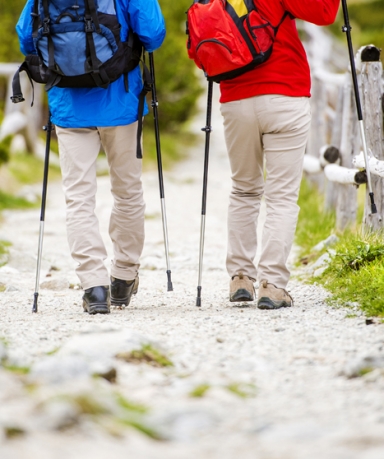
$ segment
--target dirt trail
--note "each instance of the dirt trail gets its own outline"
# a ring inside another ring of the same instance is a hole
[[[0,370],[0,424],[5,432],[0,438],[1,459],[60,458],[101,459],[105,457],[231,459],[237,457],[248,459],[382,459],[384,455],[384,324],[366,326],[364,317],[357,311],[330,308],[324,301],[326,294],[322,289],[292,280],[289,288],[296,301],[292,309],[260,312],[254,305],[232,304],[228,301],[228,278],[225,270],[226,218],[230,179],[219,111],[215,103],[212,134],[203,283],[203,308],[195,308],[196,296],[203,165],[203,133],[200,145],[193,147],[187,159],[165,174],[165,189],[174,292],[166,292],[166,274],[157,171],[146,172],[143,177],[147,205],[146,240],[142,261],[139,293],[126,310],[114,309],[109,316],[88,316],[81,311],[81,291],[67,287],[78,283],[68,251],[65,230],[65,206],[60,184],[52,182],[49,187],[41,282],[50,282],[40,289],[39,314],[31,314],[34,287],[39,210],[5,212],[0,237],[12,241],[10,263],[0,270],[0,280],[7,288],[0,296],[0,334],[9,344],[0,349],[9,366],[30,367],[30,375],[22,377],[8,370]],[[130,429],[116,432],[111,426],[117,416],[113,408],[109,417],[70,412],[68,405],[51,404],[56,395],[80,392],[104,401],[117,391],[132,401],[145,404],[150,409],[144,420],[168,440],[160,443]],[[173,367],[158,368],[119,361],[114,358],[116,345],[127,346],[150,342],[172,359]],[[111,248],[107,232],[111,202],[108,177],[100,177],[97,211],[109,253]],[[95,365],[113,365],[117,372],[116,385],[93,379]],[[10,426],[17,427],[26,434],[9,439]],[[205,124],[203,111],[192,127],[197,131]],[[202,397],[190,396],[198,388]],[[32,380],[36,391],[26,389]]]

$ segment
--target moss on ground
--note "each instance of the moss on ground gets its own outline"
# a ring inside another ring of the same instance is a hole
[[[201,384],[197,386],[188,394],[192,397],[199,398],[200,398],[204,397],[211,387],[211,385],[207,384]]]
[[[147,345],[143,345],[141,349],[135,350],[127,352],[120,353],[115,357],[126,362],[131,363],[146,363],[152,366],[159,367],[169,367],[174,365],[169,359],[169,358],[149,344],[145,344]]]

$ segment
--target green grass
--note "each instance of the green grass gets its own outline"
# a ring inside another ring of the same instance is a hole
[[[384,236],[382,232],[374,233],[360,233],[345,233],[338,244],[334,248],[336,253],[331,259],[329,266],[323,274],[317,281],[321,283],[324,287],[332,293],[331,303],[340,303],[346,305],[350,303],[358,303],[366,315],[384,317]]]
[[[7,262],[7,258],[8,248],[11,244],[7,241],[4,241],[0,240],[0,267],[6,263]],[[2,290],[3,287],[4,289],[6,288],[1,286],[3,285],[0,282],[0,293]]]
[[[19,197],[16,197],[0,190],[0,211],[6,209],[23,209],[35,207],[35,204],[31,203],[23,198]],[[1,247],[1,242],[0,245]]]
[[[384,48],[384,0],[375,0],[371,1],[367,1],[348,1],[348,7],[349,17],[352,28],[351,32],[354,49],[355,51],[361,46],[367,45],[372,43],[379,48]],[[345,33],[341,33],[341,26],[344,25],[344,20],[341,7],[340,5],[339,13],[335,22],[330,28],[335,35],[346,43]]]
[[[174,365],[171,360],[161,352],[149,344],[145,344],[147,345],[143,345],[141,349],[134,350],[130,352],[117,354],[116,358],[124,361],[130,363],[146,363],[152,366],[159,367],[170,367]]]
[[[234,394],[241,398],[254,398],[257,394],[257,389],[255,385],[254,384],[238,383],[232,383],[227,386],[226,386],[228,390],[229,391]]]
[[[2,163],[6,163],[9,159],[9,148],[11,143],[12,137],[13,136],[7,136],[6,138],[0,141],[0,167]]]
[[[309,283],[316,281],[332,293],[329,303],[347,306],[351,304],[358,304],[366,315],[384,317],[384,232],[375,232],[365,231],[357,225],[342,232],[335,232],[335,213],[324,213],[323,196],[310,184],[303,180],[300,193],[299,204],[301,208],[296,235],[296,244],[300,247],[299,258],[304,257],[310,261],[315,261],[326,249],[321,252],[315,253],[311,250],[317,243],[325,239],[332,233],[336,233],[340,241],[331,248],[336,252],[332,256],[327,268],[321,276],[314,278],[305,278]],[[358,221],[362,220],[365,192],[366,188],[362,187],[358,196]]]
[[[26,154],[16,154],[11,156],[11,158],[8,164],[8,169],[17,182],[23,185],[42,182],[44,170],[44,162],[32,155]],[[51,163],[49,169],[48,180],[56,180],[60,178],[60,168]]]
[[[17,426],[5,426],[4,429],[4,434],[7,439],[13,439],[17,437],[20,437],[26,434],[25,430]]]
[[[19,375],[26,375],[30,373],[30,368],[28,367],[21,367],[13,365],[10,365],[5,362],[3,365],[3,368],[8,371]]]
[[[40,203],[32,203],[25,199],[14,195],[22,186],[38,183],[42,183],[44,170],[44,162],[30,154],[16,154],[10,156],[9,162],[3,166],[6,170],[5,178],[6,190],[0,186],[0,211],[7,209],[26,209],[36,207]],[[58,180],[61,176],[59,167],[50,163],[48,181]]]
[[[324,198],[307,180],[303,179],[301,186],[298,203],[300,207],[300,210],[295,239],[297,244],[300,248],[299,256],[301,257],[308,254],[315,245],[324,240],[334,231],[336,220],[335,212],[324,212]]]
[[[177,133],[171,133],[164,130],[160,131],[160,141],[162,164],[164,169],[168,169],[176,162],[185,158],[189,148],[196,140],[197,135],[182,129]],[[155,134],[153,126],[153,122],[150,118],[151,115],[148,115],[145,126],[143,136],[143,163],[145,168],[152,168],[156,163],[157,159],[157,155]]]
[[[199,398],[203,398],[211,387],[209,384],[201,384],[197,386],[188,394],[192,397]]]

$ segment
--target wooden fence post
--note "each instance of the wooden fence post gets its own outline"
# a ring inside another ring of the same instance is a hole
[[[43,86],[39,84],[34,84],[34,106],[31,108],[32,92],[32,88],[28,79],[24,72],[21,76],[22,89],[25,98],[24,102],[16,104],[12,103],[10,98],[12,94],[12,82],[13,76],[20,64],[12,63],[0,63],[0,75],[5,76],[8,80],[4,112],[5,116],[15,112],[21,112],[27,117],[27,124],[22,133],[25,139],[28,151],[36,154],[37,148],[37,144],[39,132],[41,131],[42,119],[42,106]]]
[[[330,144],[340,150],[342,134],[342,120],[344,97],[344,89],[342,85],[338,89],[338,97],[336,105],[335,115],[334,122],[331,134],[331,140]],[[336,210],[338,198],[339,190],[342,185],[326,180],[325,193],[324,210],[329,211]]]
[[[367,146],[370,156],[374,156],[378,160],[384,160],[383,128],[383,109],[382,105],[383,85],[382,81],[383,69],[380,59],[380,51],[376,48],[368,45],[361,53],[361,83],[362,107]],[[363,224],[374,231],[383,228],[383,219],[384,207],[383,203],[384,193],[384,178],[371,174],[372,187],[377,208],[377,214],[371,214],[371,208],[368,193],[366,200]]]
[[[307,153],[318,158],[320,149],[323,145],[327,144],[326,127],[326,122],[325,118],[327,99],[326,85],[314,74],[312,81],[312,88],[311,90],[312,96],[310,100],[312,115],[311,128],[308,142]],[[324,189],[324,176],[322,172],[310,175],[309,180],[316,185],[319,190]]]
[[[345,73],[345,82],[343,86],[342,130],[340,143],[341,165],[351,169],[353,156],[357,155],[360,150],[360,146],[358,122],[355,103],[352,92],[352,81],[350,72]],[[353,185],[339,185],[338,195],[336,217],[336,226],[338,230],[343,230],[347,227],[356,223],[357,209],[357,188]]]

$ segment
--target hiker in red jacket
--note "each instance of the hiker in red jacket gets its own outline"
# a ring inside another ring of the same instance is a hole
[[[319,25],[329,25],[335,21],[340,0],[253,0],[259,11],[272,25],[278,25],[286,12],[291,13],[284,18],[277,33],[272,54],[268,61],[238,77],[221,82],[221,112],[224,118],[225,137],[232,171],[232,188],[229,207],[227,269],[230,276],[230,301],[254,301],[254,281],[259,281],[258,307],[262,309],[273,309],[291,306],[292,299],[285,289],[290,275],[286,264],[293,241],[299,210],[297,203],[302,173],[302,163],[307,141],[311,117],[309,100],[311,83],[309,67],[305,51],[298,35],[294,18],[301,19]],[[256,228],[261,199],[264,194],[267,214],[263,230],[261,257],[257,268],[254,263],[257,245]],[[231,0],[231,4],[235,9],[237,0]],[[264,181],[264,159],[266,168],[266,178]]]

